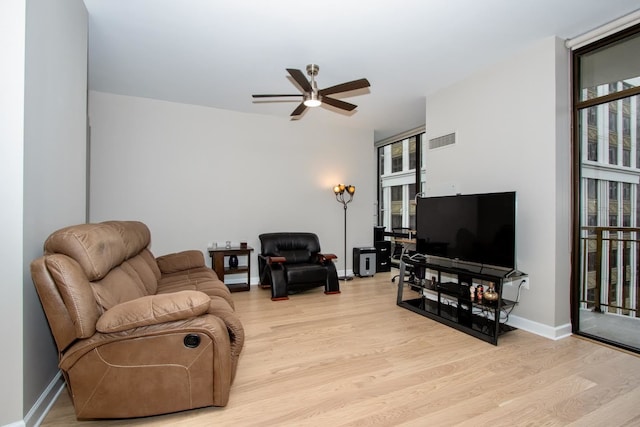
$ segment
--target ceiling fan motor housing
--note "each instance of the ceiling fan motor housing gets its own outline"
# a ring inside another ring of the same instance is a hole
[[[312,77],[317,75],[319,71],[319,66],[316,64],[308,64],[306,67],[307,74]]]

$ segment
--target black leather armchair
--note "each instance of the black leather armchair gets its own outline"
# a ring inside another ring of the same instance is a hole
[[[321,286],[325,286],[325,294],[331,294],[340,293],[339,284],[336,268],[333,259],[338,258],[333,254],[322,254],[318,237],[315,233],[295,232],[262,233],[259,237],[261,244],[261,252],[258,256],[258,262],[260,281],[261,286],[271,288],[272,300],[287,300],[289,294],[311,288]]]

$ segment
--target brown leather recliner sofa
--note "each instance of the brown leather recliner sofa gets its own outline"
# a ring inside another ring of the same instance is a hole
[[[234,304],[228,289],[205,264],[202,252],[191,250],[155,258],[149,249],[151,237],[147,225],[134,221],[109,221],[100,223],[77,225],[61,229],[49,236],[44,245],[44,255],[31,263],[31,274],[59,351],[59,366],[64,376],[78,418],[124,418],[146,416],[208,406],[226,406],[244,340],[243,327],[234,311]]]

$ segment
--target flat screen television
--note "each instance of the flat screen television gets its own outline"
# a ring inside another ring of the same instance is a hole
[[[516,192],[511,192],[493,193],[418,198],[416,209],[416,249],[418,253],[461,261],[516,270]]]

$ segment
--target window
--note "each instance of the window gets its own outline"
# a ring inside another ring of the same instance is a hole
[[[631,184],[627,183],[623,183],[622,187],[623,191],[623,201],[627,202],[631,200]]]
[[[409,139],[409,145],[408,149],[409,153],[409,169],[411,170],[415,170],[416,168],[417,161],[416,152],[416,139],[417,138],[413,137]]]
[[[609,182],[609,216],[608,225],[615,228],[618,224],[618,205],[619,207],[618,199],[618,182]]]
[[[391,172],[401,172],[403,168],[403,152],[402,141],[392,144],[391,149],[391,155],[392,161],[391,168]]]
[[[623,183],[622,188],[622,198],[623,202],[622,207],[622,227],[632,227],[631,220],[631,199],[632,185],[628,183]]]
[[[617,201],[618,199],[618,182],[609,182],[609,197],[610,201]]]
[[[618,163],[617,160],[617,145],[610,142],[609,147],[609,164],[610,164],[614,165]]]
[[[416,230],[416,220],[415,216],[416,210],[416,205],[411,201],[415,200],[416,192],[416,187],[415,182],[407,186],[409,192],[408,197],[409,195],[409,222],[408,226],[412,229]]]
[[[611,133],[617,133],[617,112],[616,103],[610,103],[609,106],[609,119],[608,124],[610,134]]]
[[[592,107],[587,109],[588,116],[587,119],[588,126],[591,127],[596,128],[597,126],[597,109],[596,107]]]
[[[623,147],[623,166],[629,167],[630,166],[631,158],[631,150],[625,147],[624,149]]]
[[[424,170],[422,165],[423,161],[424,133],[420,132],[415,134],[410,134],[406,137],[379,144],[378,149],[378,226],[384,226],[387,232],[391,232],[393,228],[407,227],[415,229],[415,212],[416,206],[413,202],[417,193],[421,191],[419,185]]]
[[[596,265],[596,252],[589,252],[588,257],[588,262],[587,267],[589,271],[595,271]]]
[[[597,187],[597,180],[591,179],[587,179],[587,206],[588,206],[586,214],[587,216],[587,224],[592,227],[598,225],[598,210]]]
[[[597,181],[593,179],[588,179],[587,182],[587,191],[588,199],[592,200],[596,200],[597,198],[597,189],[596,185]]]
[[[597,132],[590,130],[588,135],[587,156],[587,160],[594,161],[598,161],[598,145]]]
[[[397,185],[399,186],[391,186],[391,228],[398,228],[402,227],[403,208],[403,186]]]

